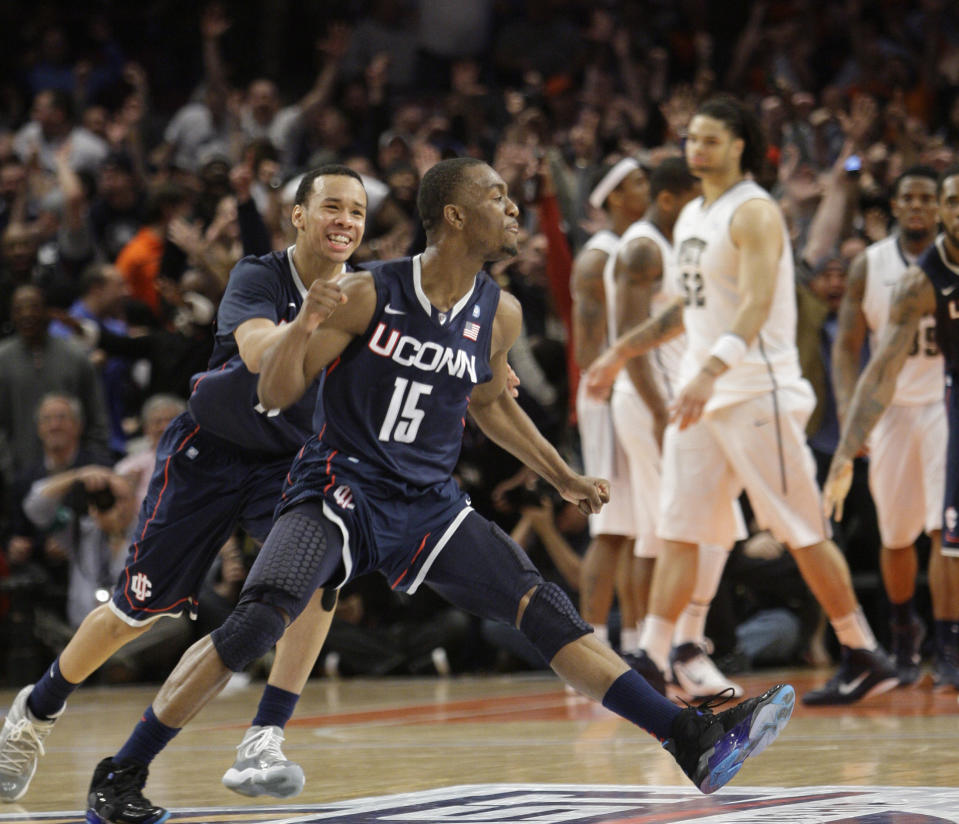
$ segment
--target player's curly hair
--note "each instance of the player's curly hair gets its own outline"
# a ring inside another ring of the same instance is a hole
[[[429,235],[443,223],[443,209],[455,199],[459,186],[464,182],[466,169],[478,165],[483,165],[484,161],[471,157],[457,157],[438,162],[427,171],[422,178],[417,197],[417,207],[425,232]]]
[[[740,164],[742,171],[758,174],[761,170],[766,150],[766,143],[759,120],[753,111],[736,98],[729,95],[718,95],[707,100],[696,109],[696,114],[710,117],[723,122],[734,136],[742,139],[744,143]]]

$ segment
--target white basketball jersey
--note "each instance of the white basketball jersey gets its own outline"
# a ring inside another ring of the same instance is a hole
[[[866,250],[866,280],[862,308],[868,326],[871,351],[876,352],[879,341],[887,325],[894,290],[912,261],[907,258],[896,234],[869,246]],[[909,355],[898,377],[892,402],[896,405],[924,405],[944,400],[944,364],[936,340],[936,323],[933,314],[921,317],[917,335],[910,349]]]
[[[621,250],[628,242],[641,238],[649,238],[658,246],[663,266],[663,276],[652,297],[650,308],[650,316],[657,316],[678,294],[675,287],[674,256],[673,247],[653,223],[644,219],[633,223],[622,235],[615,255],[610,257],[612,265],[607,264],[603,274],[607,300],[607,318],[608,328],[615,331],[610,340],[614,340],[622,330],[616,330],[616,306],[615,259]],[[685,345],[685,336],[680,336],[663,344],[650,352],[649,357],[661,392],[667,401],[672,400],[678,390],[679,368]],[[626,371],[622,370],[618,375],[615,386],[617,390],[637,392]]]
[[[730,188],[707,207],[702,196],[688,203],[679,216],[674,231],[678,285],[684,304],[683,318],[687,336],[687,346],[681,363],[681,384],[689,382],[708,359],[712,347],[721,334],[729,331],[741,303],[738,281],[740,253],[731,240],[729,228],[734,213],[745,202],[757,199],[773,201],[768,193],[752,181],[743,180]],[[775,270],[768,275],[775,279],[774,295],[768,317],[740,363],[729,369],[716,380],[713,395],[705,408],[709,411],[778,389],[796,387],[809,392],[808,384],[802,379],[795,339],[796,321],[796,301],[792,250],[784,220],[780,217],[782,229],[782,251]]]

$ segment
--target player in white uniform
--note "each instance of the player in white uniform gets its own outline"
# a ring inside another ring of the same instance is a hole
[[[610,400],[616,433],[627,454],[637,533],[634,564],[634,583],[641,614],[646,612],[654,565],[662,543],[657,533],[661,462],[661,440],[667,417],[666,406],[674,397],[685,342],[679,337],[638,358],[630,360],[616,378]],[[610,296],[608,322],[611,336],[659,312],[675,295],[672,237],[673,226],[682,207],[700,192],[698,181],[690,174],[684,158],[666,158],[650,175],[651,205],[644,218],[631,226],[622,237],[614,266],[604,272],[606,292]],[[676,687],[689,698],[702,698],[730,689],[734,697],[742,696],[742,688],[722,675],[706,654],[705,621],[726,562],[727,548],[704,544],[700,549],[694,593],[675,627],[660,627],[660,619],[654,615],[642,624],[639,646],[650,650],[658,669],[646,676],[658,682],[666,672]],[[640,668],[642,659],[629,659]]]
[[[941,563],[942,502],[944,498],[947,427],[943,381],[944,365],[935,337],[935,318],[928,314],[920,320],[915,340],[897,380],[893,400],[871,434],[869,456],[869,485],[877,510],[881,540],[880,568],[891,611],[892,648],[900,685],[916,683],[920,674],[920,647],[926,631],[913,605],[918,564],[915,541],[924,530],[931,538],[930,591],[935,618],[941,619],[949,594],[943,591],[946,579],[934,572]],[[833,374],[839,419],[843,422],[856,385],[862,348],[867,335],[874,354],[887,326],[894,292],[907,270],[934,240],[937,224],[936,171],[926,166],[906,169],[896,182],[891,206],[899,227],[896,233],[870,246],[853,261],[838,320],[838,331],[833,353]]]
[[[614,581],[622,619],[621,650],[635,649],[638,639],[635,627],[638,617],[628,578],[630,557],[636,531],[625,455],[615,435],[608,405],[588,398],[581,383],[575,399],[584,470],[610,480],[611,499],[601,512],[589,516],[591,541],[583,560],[580,585],[580,613],[602,641],[608,642],[607,621],[614,595]],[[612,265],[621,233],[644,213],[648,204],[648,180],[638,161],[625,157],[602,176],[590,196],[590,204],[606,212],[611,227],[599,231],[590,238],[574,261],[571,284],[573,301],[572,338],[576,363],[582,371],[609,345],[606,317],[607,293],[604,288],[603,271]]]
[[[591,392],[606,392],[625,361],[686,330],[687,344],[680,370],[681,389],[671,409],[671,421],[664,438],[660,531],[666,545],[654,575],[650,611],[665,622],[674,622],[691,597],[699,543],[731,544],[737,535],[730,503],[745,488],[759,524],[789,547],[807,584],[826,612],[842,646],[842,660],[836,677],[803,698],[807,704],[849,703],[896,686],[895,667],[879,647],[856,599],[846,561],[831,539],[821,509],[812,456],[805,440],[804,426],[814,405],[813,391],[801,375],[795,340],[796,308],[792,250],[783,215],[769,195],[745,175],[757,169],[763,157],[761,132],[755,116],[732,98],[719,97],[702,104],[690,123],[685,149],[690,170],[702,180],[703,196],[686,205],[673,231],[682,296],[663,313],[625,334],[593,364],[587,379]]]

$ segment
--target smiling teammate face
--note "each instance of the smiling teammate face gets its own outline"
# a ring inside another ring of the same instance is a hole
[[[316,178],[311,195],[304,204],[293,206],[292,223],[297,230],[297,245],[306,247],[313,253],[336,262],[344,262],[348,260],[362,240],[365,224],[367,205],[366,193],[360,181],[348,175],[323,175]]]

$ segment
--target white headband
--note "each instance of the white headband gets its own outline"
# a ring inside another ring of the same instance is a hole
[[[638,162],[630,156],[617,162],[598,183],[589,196],[588,201],[594,208],[601,209],[609,194],[634,170],[641,168]]]

